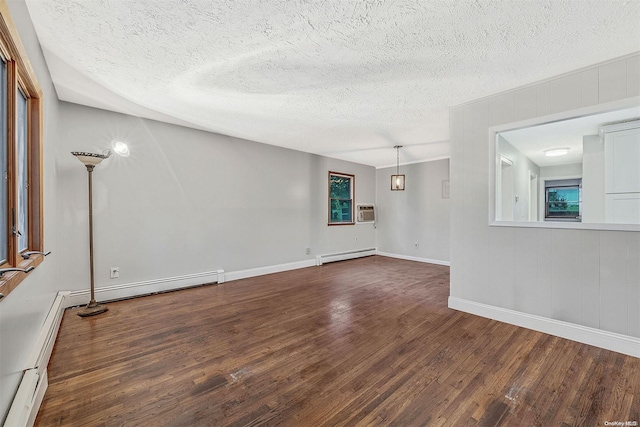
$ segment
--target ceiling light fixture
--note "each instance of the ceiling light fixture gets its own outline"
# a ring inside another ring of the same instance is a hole
[[[394,146],[397,152],[396,174],[391,176],[391,191],[401,191],[405,190],[405,174],[399,174],[399,149],[403,146],[399,145]]]
[[[546,157],[553,157],[566,155],[569,151],[569,148],[565,147],[560,147],[562,148],[556,148],[544,150],[544,153]]]

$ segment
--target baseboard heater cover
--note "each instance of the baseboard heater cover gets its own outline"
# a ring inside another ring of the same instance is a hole
[[[32,427],[48,386],[47,367],[56,339],[66,305],[65,301],[69,296],[71,292],[58,292],[40,331],[33,351],[26,363],[22,378],[4,424],[5,427]]]
[[[104,287],[96,288],[95,292],[97,301],[112,301],[176,290],[212,283],[222,284],[225,280],[225,273],[223,269],[212,271],[165,278],[154,279],[146,281],[127,283]],[[72,291],[66,300],[66,308],[87,304],[89,297],[89,289],[78,291]]]
[[[27,369],[24,373],[17,392],[4,424],[5,427],[12,427],[33,426],[37,412],[36,404],[38,399],[38,391],[43,387],[39,387],[40,382],[37,369]]]
[[[368,248],[366,249],[362,249],[342,252],[331,254],[320,255],[316,257],[316,265],[320,266],[327,263],[346,260],[353,259],[375,255],[377,254],[377,248]]]

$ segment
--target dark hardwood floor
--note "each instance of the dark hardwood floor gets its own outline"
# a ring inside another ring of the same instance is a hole
[[[370,426],[604,426],[606,421],[640,421],[640,359],[447,309],[449,268],[376,256],[112,303],[107,313],[91,318],[79,318],[74,308],[66,311],[49,368],[49,386],[35,425],[39,426]]]

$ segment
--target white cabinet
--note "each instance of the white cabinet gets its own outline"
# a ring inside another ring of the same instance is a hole
[[[635,121],[635,127],[630,129],[623,124],[609,127],[603,127],[605,151],[605,197],[606,207],[605,212],[606,222],[617,223],[636,224],[640,223],[640,130],[639,123]],[[623,130],[614,130],[622,127],[628,128]]]
[[[617,194],[613,193],[605,195],[606,205],[606,215],[608,222],[624,224],[636,224],[640,223],[640,192],[636,193],[627,193]]]

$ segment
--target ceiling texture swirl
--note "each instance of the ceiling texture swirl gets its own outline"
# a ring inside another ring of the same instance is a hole
[[[532,0],[528,1],[448,0],[347,1],[343,0],[26,0],[57,94],[61,100],[139,116],[279,146],[380,167],[395,165],[395,145],[403,145],[400,162],[407,163],[449,157],[448,109],[452,106],[640,50],[640,0]]]

